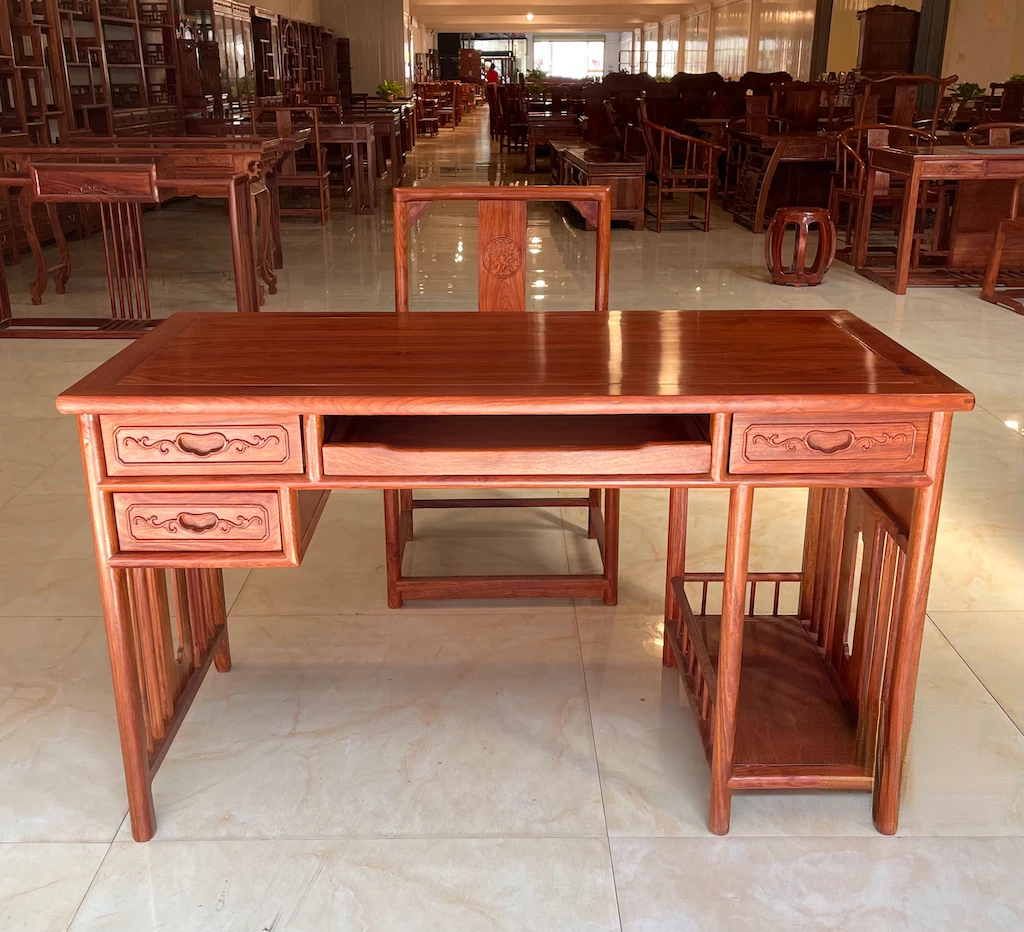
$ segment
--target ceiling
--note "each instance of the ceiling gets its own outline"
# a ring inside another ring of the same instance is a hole
[[[577,33],[616,32],[630,29],[686,11],[688,5],[677,0],[645,0],[635,3],[596,3],[591,0],[499,0],[493,3],[483,3],[475,0],[410,0],[410,11],[422,27],[440,32],[543,32],[573,32]],[[533,13],[532,21],[526,19],[527,12]]]

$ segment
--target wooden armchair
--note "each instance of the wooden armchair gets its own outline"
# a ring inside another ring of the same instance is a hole
[[[933,145],[937,143],[936,138],[926,131],[909,126],[876,123],[851,127],[840,134],[836,157],[836,168],[832,179],[829,202],[829,213],[838,230],[841,226],[842,204],[848,205],[845,246],[851,246],[855,224],[859,219],[866,192],[868,153],[870,149],[889,146],[891,138],[897,134],[914,145]],[[903,188],[890,187],[890,175],[879,171],[875,176],[875,188],[873,195],[873,208],[893,208],[893,227],[903,200]]]
[[[384,494],[388,603],[391,608],[401,607],[405,598],[426,599],[558,597],[602,597],[606,605],[615,605],[617,596],[619,489],[605,489],[603,511],[601,505],[601,490],[591,489],[586,497],[572,498],[415,499],[411,490],[386,490]],[[434,577],[402,575],[402,560],[406,544],[412,538],[414,509],[504,508],[509,507],[576,507],[588,509],[588,536],[597,540],[604,561],[602,574],[459,576]],[[394,188],[394,237],[396,312],[409,313],[409,287],[408,236],[411,225],[436,201],[477,201],[479,230],[478,309],[482,312],[524,312],[526,308],[527,202],[569,202],[597,227],[595,312],[607,312],[610,251],[611,193],[606,186],[501,186]],[[471,428],[479,432],[474,450],[492,449],[495,456],[508,456],[512,441],[532,451],[521,459],[532,462],[559,445],[554,423],[543,417],[524,418],[516,427],[516,437],[507,436],[508,417],[498,426],[486,417],[478,417]],[[446,419],[440,418],[432,425],[428,442],[432,450],[444,451],[446,440]],[[454,443],[466,444],[466,418]],[[458,453],[452,452],[453,463],[458,464]],[[569,476],[560,485],[573,485]]]
[[[834,127],[836,106],[841,88],[836,83],[791,81],[772,85],[772,96],[771,117],[783,126],[784,131],[798,133],[816,133],[821,127],[821,117],[825,117],[825,129],[831,131]]]
[[[986,103],[984,117],[985,121],[1006,122],[1021,122],[1024,118],[1024,81],[1016,81],[1001,83],[990,83],[990,93]]]
[[[435,136],[439,134],[439,119],[437,115],[437,110],[439,103],[436,98],[425,98],[418,95],[415,99],[415,114],[418,134]]]
[[[1018,122],[994,122],[979,124],[971,128],[965,133],[964,142],[968,147],[986,147],[1005,148],[1024,145],[1024,123]]]
[[[1008,237],[1012,237],[1018,261],[1021,250],[1020,244],[1024,241],[1024,217],[1020,213],[1021,197],[1024,188],[1024,176],[1014,186],[1010,207],[1010,218],[1000,221],[982,286],[981,297],[986,301],[1008,309],[1024,316],[1024,288],[1020,287],[1006,288],[1001,291],[996,291],[1003,260],[1003,255]],[[1012,263],[1019,269],[1019,261]]]
[[[687,212],[670,216],[668,221],[700,225],[706,233],[710,228],[711,203],[714,197],[717,180],[717,154],[723,150],[706,140],[690,136],[646,120],[646,106],[641,102],[641,114],[644,118],[641,127],[647,154],[648,184],[655,184],[657,190],[655,211],[647,210],[654,215],[656,232],[661,232],[664,216],[664,199],[683,194],[688,200]],[[694,214],[694,201],[699,195],[705,203],[701,214]]]
[[[499,142],[499,152],[525,149],[527,141],[528,127],[527,111],[522,89],[518,86],[501,85],[497,88],[501,119]]]
[[[956,74],[939,79],[929,75],[901,74],[875,80],[866,80],[860,86],[862,110],[855,114],[856,125],[861,125],[879,121],[904,126],[911,126],[924,130],[934,136],[940,124],[942,115],[940,105],[948,88],[959,80]],[[928,87],[934,88],[936,95],[936,104],[931,112],[925,112],[919,105],[922,90]],[[901,146],[906,144],[897,133],[893,138],[893,145]],[[871,118],[865,108],[874,107],[876,116]],[[870,97],[878,97],[875,103],[868,104]]]

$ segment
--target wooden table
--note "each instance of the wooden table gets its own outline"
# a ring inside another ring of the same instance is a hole
[[[881,148],[870,149],[867,170],[865,203],[859,211],[852,264],[860,273],[897,294],[905,294],[908,286],[981,285],[999,221],[1008,217],[1013,184],[1024,174],[1024,148],[991,148],[956,146]],[[940,181],[957,182],[948,254],[939,266],[911,269],[917,213],[923,183]],[[894,268],[869,267],[867,252],[876,175],[881,172],[906,179]],[[1024,244],[1008,243],[1001,263],[1008,284],[1024,284]]]
[[[356,119],[339,124],[327,123],[319,125],[321,143],[328,147],[329,159],[332,147],[340,148],[343,156],[346,149],[351,149],[352,157],[353,183],[352,200],[353,210],[358,213],[373,213],[376,207],[377,155],[374,121]]]
[[[745,155],[738,174],[733,209],[734,220],[759,234],[779,206],[828,207],[830,172],[834,168],[837,136],[833,134],[782,134],[739,132],[734,136],[745,148]]]
[[[176,315],[58,397],[57,408],[78,416],[134,838],[146,841],[156,829],[151,782],[211,663],[226,672],[231,664],[220,567],[295,566],[301,563],[331,489],[669,487],[664,664],[677,667],[691,698],[711,767],[710,829],[727,833],[733,789],[872,789],[877,830],[895,833],[952,413],[974,406],[967,391],[847,311],[751,311],[351,314]],[[756,487],[810,488],[803,568],[769,573],[747,570],[752,508]],[[730,489],[723,572],[687,572],[684,562],[688,488]],[[682,583],[723,589],[720,615],[688,601]],[[780,612],[781,587],[798,589],[798,612]],[[447,441],[416,442],[428,417]]]
[[[260,270],[273,290],[276,279],[270,270],[283,267],[276,179],[276,168],[286,155],[305,144],[306,132],[290,137],[102,137],[64,146],[4,146],[1,151],[4,186],[20,188],[19,204],[36,271],[29,290],[33,304],[40,304],[50,276],[32,220],[32,193],[28,188],[28,169],[33,163],[126,162],[153,161],[157,166],[157,182],[162,198],[189,196],[227,199],[237,308],[243,312],[258,312],[260,291],[257,274]],[[266,263],[257,260],[252,190],[254,184],[264,184],[270,193],[268,257]],[[6,335],[53,328],[54,335],[66,335],[71,322],[57,318],[0,320],[0,332]],[[70,258],[61,229],[54,229],[61,260],[55,275],[59,293],[70,276]],[[131,329],[98,330],[89,332],[121,336],[133,336]]]
[[[621,154],[612,150],[593,147],[579,147],[569,146],[559,152],[559,167],[564,183],[583,185],[607,185],[612,191],[612,219],[629,221],[635,230],[643,230],[645,223],[646,168],[644,159]],[[587,229],[594,229],[593,224],[587,221]]]
[[[526,158],[526,169],[530,172],[536,172],[537,147],[549,144],[552,140],[582,139],[584,128],[575,114],[539,113],[530,113],[528,116]]]

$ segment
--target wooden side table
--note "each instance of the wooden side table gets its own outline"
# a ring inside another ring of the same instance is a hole
[[[608,185],[612,192],[612,219],[629,221],[635,230],[643,230],[645,222],[645,193],[646,166],[644,161],[609,149],[569,147],[560,156],[564,183],[578,185]],[[588,221],[587,229],[592,229]]]

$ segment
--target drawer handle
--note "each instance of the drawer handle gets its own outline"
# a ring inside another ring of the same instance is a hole
[[[209,533],[216,530],[225,533],[234,530],[242,530],[263,524],[262,518],[255,515],[248,517],[239,515],[233,520],[211,512],[193,513],[184,512],[162,520],[155,516],[135,516],[133,524],[146,526],[155,529],[162,529],[173,534],[181,530],[200,535]]]
[[[203,458],[211,457],[229,449],[240,454],[253,450],[258,450],[272,443],[280,444],[280,437],[273,435],[254,435],[253,440],[237,437],[229,439],[226,435],[220,432],[199,433],[181,432],[173,439],[150,440],[149,436],[137,437],[129,436],[124,439],[125,446],[132,444],[146,450],[155,450],[165,455],[176,449],[183,453]]]
[[[830,455],[847,450],[854,445],[855,435],[849,430],[837,431],[815,431],[809,432],[806,438],[806,443],[809,449],[826,455]]]

